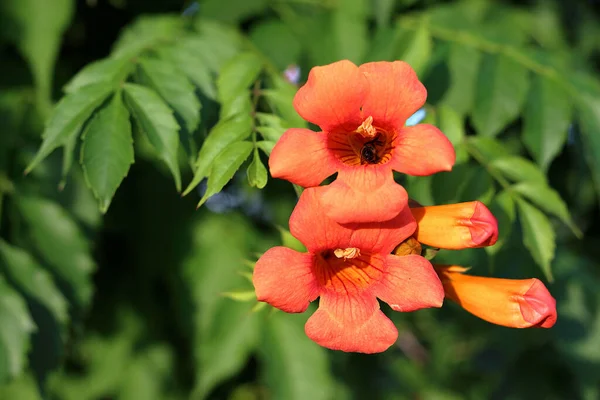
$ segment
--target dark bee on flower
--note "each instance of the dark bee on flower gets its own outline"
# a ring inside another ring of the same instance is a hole
[[[379,140],[379,133],[374,139],[364,144],[361,150],[361,163],[376,164],[380,159],[379,154],[378,156],[376,145],[380,146],[384,144]]]

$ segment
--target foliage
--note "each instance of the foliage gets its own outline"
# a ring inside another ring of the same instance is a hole
[[[266,0],[145,1],[3,0],[0,4],[0,388],[0,398],[42,399],[145,398],[270,398],[281,399],[382,398],[600,398],[600,312],[597,221],[600,190],[600,102],[598,6],[587,2],[533,1],[528,2],[384,0]],[[284,69],[299,65],[303,82],[310,68],[345,58],[357,63],[402,59],[412,64],[429,91],[426,122],[436,123],[455,145],[458,161],[452,172],[426,177],[397,177],[412,197],[424,205],[480,200],[499,218],[500,240],[486,250],[440,251],[435,260],[473,266],[478,274],[517,278],[536,276],[547,280],[558,305],[559,323],[548,332],[509,330],[484,323],[453,306],[410,314],[390,313],[401,333],[396,348],[374,357],[326,351],[307,339],[302,328],[307,315],[287,315],[255,303],[248,268],[259,253],[280,242],[298,247],[284,227],[297,196],[290,184],[268,178],[267,160],[273,145],[288,127],[308,127],[291,106],[297,86],[286,79]]]

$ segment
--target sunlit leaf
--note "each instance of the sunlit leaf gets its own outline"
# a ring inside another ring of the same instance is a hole
[[[83,142],[81,150],[81,162],[86,180],[99,202],[100,211],[106,212],[117,189],[129,171],[130,165],[134,163],[134,155],[132,134],[128,111],[125,107],[121,98],[121,93],[117,93],[113,98],[110,103],[100,110],[89,123],[83,135]]]
[[[18,376],[23,370],[27,362],[26,358],[29,347],[29,335],[36,330],[36,328],[31,318],[25,302],[21,296],[12,288],[8,284],[0,274],[0,383],[4,383],[9,379]]]
[[[136,84],[128,83],[124,85],[125,100],[128,107],[141,129],[147,136],[158,155],[167,165],[173,176],[177,190],[181,191],[181,178],[177,156],[179,141],[178,131],[179,127],[170,108],[166,104],[154,91]]]
[[[541,171],[537,165],[528,160],[518,156],[509,156],[507,157],[503,157],[497,158],[490,162],[490,166],[499,171],[507,178],[513,181],[519,182],[523,181],[532,182],[546,183],[546,175]]]
[[[247,174],[250,186],[256,187],[260,189],[264,188],[267,184],[268,176],[267,170],[261,160],[257,149],[255,148],[252,161],[248,167]]]
[[[0,239],[0,265],[4,266],[7,277],[23,292],[40,303],[49,310],[59,323],[66,324],[68,320],[68,303],[53,281],[50,275],[32,256],[22,249],[11,245]]]
[[[101,83],[86,86],[62,98],[55,108],[46,124],[45,130],[42,135],[43,141],[36,155],[27,168],[25,172],[29,172],[34,168],[54,150],[58,147],[66,144],[71,136],[78,133],[76,129],[80,126],[89,118],[92,113],[109,95],[114,89],[112,86]]]
[[[503,55],[486,55],[483,60],[478,79],[475,105],[472,115],[473,124],[479,133],[486,136],[495,136],[500,133],[505,126],[517,118],[526,98],[529,83],[528,72],[523,65]]]
[[[218,98],[221,103],[227,103],[248,89],[252,83],[256,81],[263,67],[263,63],[260,57],[256,53],[247,52],[238,55],[225,64],[221,70],[217,82],[217,86]]]
[[[209,198],[215,194],[220,192],[225,185],[232,179],[235,173],[252,152],[253,146],[250,142],[241,141],[230,145],[216,157],[212,166],[208,179],[206,191],[198,205],[199,208]]]
[[[66,93],[73,93],[85,86],[92,84],[102,83],[108,86],[116,87],[118,83],[126,78],[129,73],[134,69],[134,62],[127,57],[120,57],[118,58],[109,58],[93,62],[88,64],[73,77],[63,88]]]
[[[534,77],[525,109],[523,131],[523,142],[544,171],[548,169],[550,163],[561,151],[567,140],[568,128],[571,123],[572,102],[563,86],[551,79],[538,75]]]
[[[545,276],[549,281],[553,280],[551,268],[551,262],[554,257],[555,251],[555,240],[556,238],[554,230],[548,218],[539,210],[524,200],[517,199],[517,205],[519,212],[519,218],[523,231],[523,242],[525,246],[530,252],[533,258],[540,267]]]

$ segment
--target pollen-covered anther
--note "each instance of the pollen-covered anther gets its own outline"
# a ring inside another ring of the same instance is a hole
[[[375,127],[374,128],[372,124],[373,122],[373,116],[368,116],[357,129],[356,132],[367,138],[373,138],[377,135],[377,131]]]
[[[344,248],[346,249],[339,248],[334,250],[334,255],[338,258],[343,258],[345,262],[348,259],[352,259],[361,256],[360,249],[353,247],[349,247],[351,248]]]

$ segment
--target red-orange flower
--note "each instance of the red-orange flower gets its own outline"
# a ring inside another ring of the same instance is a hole
[[[531,279],[516,280],[473,276],[463,274],[467,269],[459,266],[435,265],[436,271],[439,275],[443,285],[446,296],[474,315],[489,322],[507,327],[520,328],[536,327],[549,328],[555,324],[557,317],[556,302],[542,282],[535,278]]]
[[[319,308],[308,320],[305,327],[306,334],[320,345],[336,350],[371,353],[384,351],[397,340],[397,331],[394,325],[380,310],[377,298],[389,304],[393,310],[406,312],[428,307],[441,307],[443,300],[443,288],[430,263],[423,257],[415,255],[401,257],[390,254],[394,247],[412,234],[416,225],[407,207],[394,218],[381,223],[341,225],[326,216],[315,189],[307,189],[303,193],[290,219],[290,232],[307,247],[308,253],[302,253],[283,247],[276,247],[267,251],[256,263],[253,280],[258,300],[266,302],[286,312],[300,313],[306,310],[310,302],[320,297]]]
[[[402,61],[366,63],[358,67],[349,61],[343,60],[326,66],[313,68],[305,85],[299,89],[294,100],[295,109],[303,118],[321,127],[322,132],[315,132],[305,129],[289,129],[279,140],[270,156],[269,165],[272,176],[288,180],[303,187],[316,187],[326,178],[337,172],[337,179],[331,184],[321,188],[322,203],[328,216],[341,223],[385,221],[394,217],[407,205],[407,192],[393,181],[392,170],[412,175],[427,175],[452,169],[455,159],[455,152],[450,142],[436,127],[427,124],[405,127],[405,121],[426,102],[426,90],[410,66]]]
[[[449,249],[459,249],[483,247],[494,245],[498,238],[498,228],[496,219],[485,205],[478,201],[436,206],[412,207],[411,211],[418,225],[414,235],[418,242],[434,247]]]

